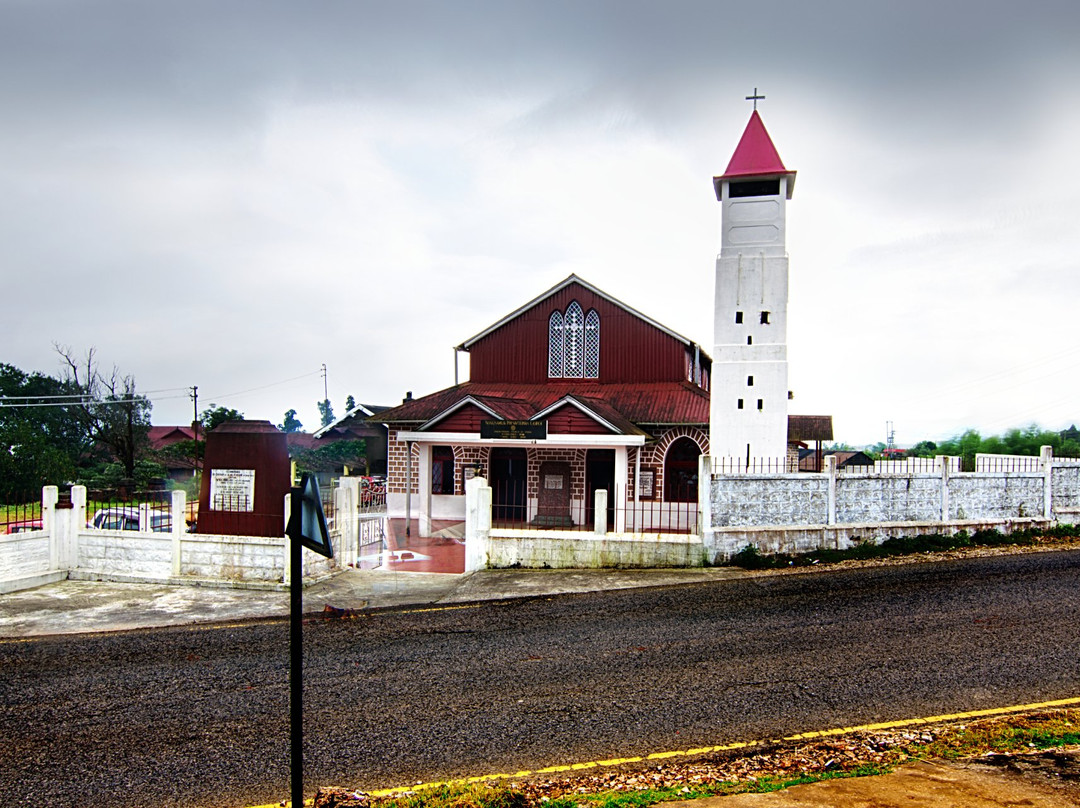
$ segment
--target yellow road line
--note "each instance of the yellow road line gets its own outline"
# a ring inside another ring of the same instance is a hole
[[[719,745],[658,752],[643,756],[592,761],[550,766],[532,771],[524,770],[512,774],[500,773],[375,790],[366,793],[376,797],[381,797],[433,788],[519,778],[531,775],[568,772],[654,760],[660,760],[747,748],[778,742],[816,739],[858,732],[870,732],[941,723],[949,721],[976,719],[1044,709],[1080,706],[1080,696],[1064,699],[906,719],[799,733],[770,741],[753,740]],[[254,806],[251,808],[276,808],[273,806]]]

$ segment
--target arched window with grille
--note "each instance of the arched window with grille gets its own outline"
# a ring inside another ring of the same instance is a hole
[[[554,311],[549,318],[549,363],[548,374],[549,378],[561,378],[563,374],[564,343],[565,339],[563,315],[560,311]]]
[[[595,309],[591,309],[586,315],[584,325],[584,378],[599,378],[599,372],[600,319]]]
[[[701,449],[695,441],[687,437],[680,437],[671,444],[666,455],[664,465],[664,482],[665,502],[696,502],[698,498],[698,459],[701,454]]]
[[[572,301],[564,312],[556,311],[550,314],[548,328],[548,378],[599,378],[600,354],[600,318],[595,309],[590,309],[586,315],[578,301]]]
[[[584,316],[580,305],[574,300],[567,309],[564,322],[565,330],[564,376],[568,378],[581,378],[584,374]]]

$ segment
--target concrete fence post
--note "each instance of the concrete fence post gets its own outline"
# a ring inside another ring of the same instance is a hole
[[[698,459],[698,528],[703,541],[707,545],[711,544],[713,530],[713,517],[711,493],[712,489],[712,465],[709,455],[701,454]]]
[[[73,485],[70,492],[72,507],[68,512],[70,521],[68,535],[63,546],[62,561],[62,568],[70,570],[78,567],[78,556],[79,536],[85,529],[88,520],[87,509],[88,497],[86,487],[81,485]]]
[[[951,469],[950,465],[949,458],[945,456],[937,456],[934,461],[940,464],[941,486],[941,521],[945,522],[949,521],[950,515],[950,494],[949,490]]]
[[[49,545],[50,549],[49,570],[53,571],[61,569],[62,551],[62,544],[67,534],[57,523],[57,512],[56,505],[58,501],[58,486],[43,486],[42,493],[42,526],[49,534]]]
[[[824,467],[823,471],[827,478],[827,525],[835,525],[837,517],[836,514],[837,485],[838,469],[835,455],[827,455],[823,458],[824,462]]]
[[[608,491],[605,489],[597,489],[594,493],[594,533],[601,536],[605,535],[607,531],[607,513]]]
[[[335,555],[343,566],[355,566],[359,553],[359,492],[360,478],[342,477],[339,481],[339,487],[335,493],[336,525],[338,529],[338,548]]]
[[[1052,446],[1040,446],[1040,460],[1044,477],[1043,500],[1043,514],[1044,518],[1048,519],[1052,518],[1053,509],[1052,492],[1052,469],[1053,453]]]
[[[489,549],[491,525],[492,499],[492,491],[484,477],[475,477],[465,482],[466,503],[465,546],[465,571],[470,572],[485,568],[489,560]]]
[[[186,530],[185,512],[186,508],[186,493],[181,490],[173,490],[171,494],[171,528],[172,550],[172,575],[175,579],[182,575],[182,540]]]

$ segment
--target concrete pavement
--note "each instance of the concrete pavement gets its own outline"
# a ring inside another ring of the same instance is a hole
[[[288,591],[202,586],[68,580],[0,596],[0,638],[20,638],[60,634],[126,630],[261,618],[287,617],[290,611]],[[486,570],[470,574],[456,574],[346,569],[323,581],[309,586],[304,593],[304,612],[321,612],[327,607],[358,610],[431,605],[702,582],[743,576],[747,573],[733,568],[658,570]]]

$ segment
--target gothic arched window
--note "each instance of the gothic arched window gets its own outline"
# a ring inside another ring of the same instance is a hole
[[[549,363],[548,374],[549,378],[559,378],[563,376],[564,338],[565,340],[563,317],[561,312],[555,310],[549,318]]]
[[[584,359],[584,317],[580,305],[574,300],[567,309],[564,322],[565,332],[564,377],[573,378],[579,378],[583,377]]]
[[[585,315],[579,303],[572,301],[564,313],[555,310],[549,317],[549,341],[548,378],[599,378],[600,316],[593,308]]]
[[[584,378],[599,378],[600,320],[598,313],[592,308],[585,317],[584,332]]]

